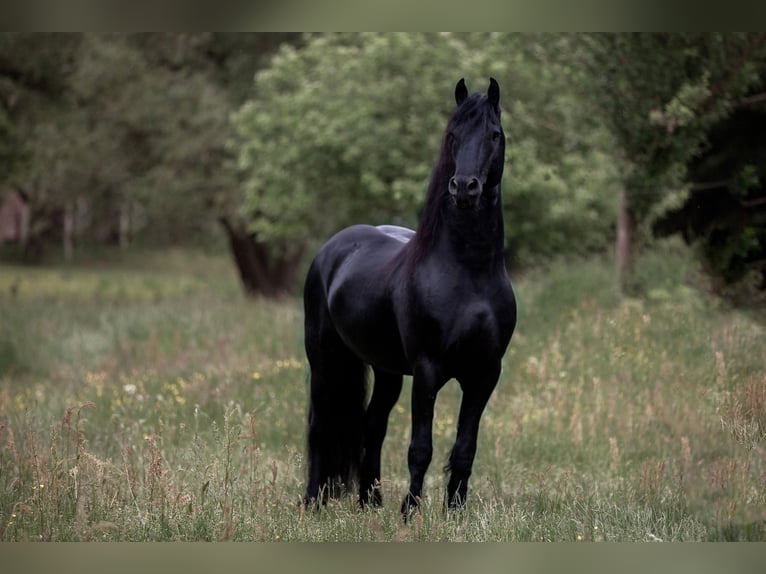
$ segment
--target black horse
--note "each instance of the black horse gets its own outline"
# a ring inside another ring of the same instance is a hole
[[[412,375],[412,430],[408,456],[410,484],[401,509],[406,518],[419,504],[425,474],[432,458],[432,425],[436,395],[449,379],[456,378],[463,390],[455,443],[445,470],[450,473],[446,502],[451,508],[464,505],[477,445],[480,418],[498,380],[502,359],[516,324],[516,303],[504,262],[504,237],[500,185],[503,172],[505,145],[499,103],[499,85],[491,78],[487,94],[469,94],[462,78],[454,89],[457,106],[447,127],[438,161],[434,169],[417,232],[398,226],[355,225],[338,232],[322,247],[309,269],[304,290],[306,352],[310,365],[310,402],[308,432],[308,483],[304,501],[308,505],[338,494],[358,483],[361,504],[380,504],[380,456],[390,412],[401,393],[403,375]],[[367,405],[365,380],[368,366],[374,371],[374,388]]]

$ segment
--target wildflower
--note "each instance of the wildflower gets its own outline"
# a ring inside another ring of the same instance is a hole
[[[134,395],[136,392],[137,388],[135,384],[129,383],[130,384],[125,384],[123,387],[124,392],[129,395]]]

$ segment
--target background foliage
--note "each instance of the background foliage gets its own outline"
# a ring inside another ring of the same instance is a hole
[[[350,34],[0,34],[0,161],[4,185],[23,190],[33,210],[28,256],[63,241],[71,258],[74,246],[137,243],[152,246],[195,243],[222,247],[227,237],[247,291],[272,294],[294,291],[304,259],[335,230],[354,222],[414,224],[452,102],[452,88],[464,76],[473,90],[484,90],[490,74],[500,81],[508,142],[504,196],[509,263],[524,267],[611,250],[619,229],[630,232],[627,246],[633,253],[651,244],[653,235],[682,233],[723,286],[736,281],[752,294],[765,285],[766,206],[763,184],[764,149],[757,135],[766,124],[765,33],[646,34],[354,33]]]
[[[490,74],[500,81],[509,143],[505,199],[509,248],[526,264],[535,256],[586,252],[608,242],[616,173],[606,152],[609,134],[575,108],[559,74],[551,68],[542,78],[537,72],[545,66],[541,40],[509,35],[402,34],[394,35],[346,34],[312,36],[302,48],[284,47],[255,79],[256,96],[233,117],[240,143],[238,165],[245,178],[244,216],[249,218],[253,230],[266,240],[299,241],[326,235],[359,220],[374,223],[393,222],[414,226],[448,116],[454,106],[453,91],[459,69],[473,91],[485,91]]]

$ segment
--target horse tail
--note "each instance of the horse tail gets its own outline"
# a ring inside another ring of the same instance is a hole
[[[359,482],[358,475],[363,449],[364,419],[367,385],[367,367],[343,342],[335,329],[330,314],[324,287],[314,263],[309,271],[304,290],[305,334],[305,347],[310,366],[310,391],[307,442],[308,460],[308,480],[305,501],[325,500],[327,496],[338,497],[351,491]]]

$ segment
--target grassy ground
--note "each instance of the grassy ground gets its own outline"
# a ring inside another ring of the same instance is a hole
[[[531,541],[766,540],[766,330],[753,316],[725,307],[694,287],[701,279],[677,249],[667,246],[641,261],[638,276],[645,280],[644,298],[623,299],[613,289],[611,266],[598,261],[556,265],[521,277],[514,283],[520,303],[519,326],[505,361],[503,377],[484,417],[467,510],[445,514],[440,506],[445,485],[440,470],[453,440],[459,389],[450,383],[438,398],[435,426],[435,460],[428,475],[423,510],[409,525],[401,522],[397,508],[407,484],[406,451],[409,433],[408,383],[393,413],[383,453],[385,507],[359,512],[351,498],[333,502],[320,514],[304,513],[299,503],[303,488],[307,377],[302,348],[302,312],[298,302],[244,301],[228,260],[174,253],[111,265],[105,263],[40,269],[0,264],[0,540],[317,540],[496,540]]]

